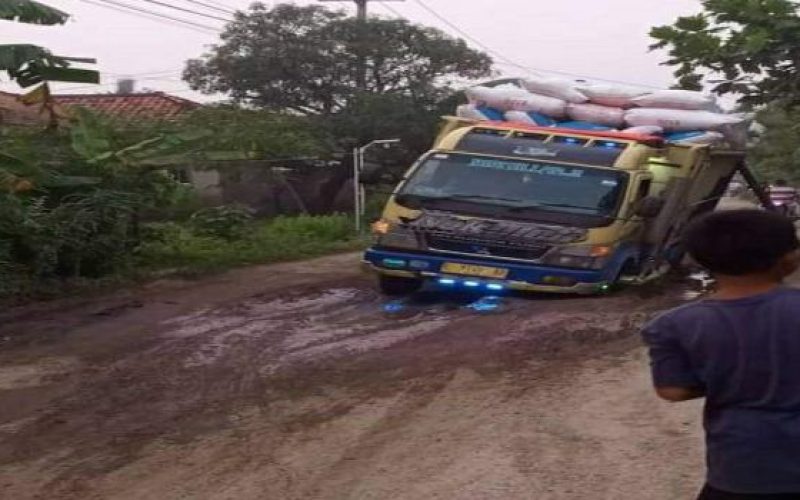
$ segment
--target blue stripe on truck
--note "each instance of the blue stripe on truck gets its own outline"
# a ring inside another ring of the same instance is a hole
[[[396,265],[399,261],[403,261],[407,264],[401,270],[414,271],[421,271],[433,273],[440,273],[440,268],[444,263],[449,262],[472,265],[499,267],[510,270],[506,280],[525,282],[535,284],[544,284],[541,280],[546,276],[556,276],[573,279],[580,283],[599,283],[607,280],[606,274],[608,274],[606,269],[592,270],[574,269],[533,264],[524,264],[506,261],[499,261],[490,259],[468,258],[457,256],[444,256],[414,253],[374,248],[367,249],[364,259],[379,268],[390,270],[400,270]],[[423,262],[428,265],[423,269],[418,265],[413,267],[407,267],[410,262]],[[384,265],[386,259],[391,265]]]

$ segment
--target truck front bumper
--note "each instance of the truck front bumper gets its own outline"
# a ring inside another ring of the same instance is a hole
[[[464,285],[495,290],[501,287],[515,290],[583,294],[596,294],[607,290],[609,285],[605,270],[587,270],[556,267],[497,260],[433,254],[406,252],[372,247],[366,251],[362,263],[367,270],[389,276],[428,279],[451,285]],[[441,268],[444,263],[453,263],[506,269],[508,273],[504,279],[498,279],[442,273]]]

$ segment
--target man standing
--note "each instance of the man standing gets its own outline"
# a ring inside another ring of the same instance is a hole
[[[800,289],[783,286],[783,279],[798,269],[800,262],[800,244],[793,222],[777,214],[759,210],[731,210],[712,213],[693,222],[686,233],[686,246],[691,256],[716,278],[717,292],[708,298],[665,313],[648,324],[642,332],[649,349],[653,380],[657,394],[664,399],[676,402],[705,397],[704,423],[707,448],[707,483],[698,500],[800,500],[800,371],[797,364],[800,357]]]

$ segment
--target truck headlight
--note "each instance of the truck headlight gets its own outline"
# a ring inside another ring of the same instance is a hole
[[[391,222],[385,219],[379,219],[371,224],[371,229],[373,234],[377,236],[385,235],[390,231],[392,226]]]
[[[390,248],[403,249],[417,249],[421,246],[418,243],[417,238],[414,232],[398,224],[393,223],[384,219],[382,219],[372,224],[372,231],[376,238],[376,243],[381,246]]]
[[[555,266],[586,269],[600,269],[605,265],[613,252],[613,247],[605,245],[582,245],[580,246],[575,246],[555,247],[546,254],[542,260],[543,264]]]

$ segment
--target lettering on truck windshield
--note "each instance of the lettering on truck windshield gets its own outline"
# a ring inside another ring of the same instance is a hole
[[[543,161],[531,161],[507,159],[456,153],[433,153],[427,157],[398,194],[400,200],[412,198],[421,203],[451,202],[455,201],[502,208],[518,213],[529,211],[557,212],[593,216],[611,217],[615,215],[626,184],[627,176],[625,172],[604,168],[564,165]]]
[[[509,161],[484,158],[472,158],[468,166],[520,172],[525,172],[537,174],[562,176],[569,177],[582,177],[584,173],[584,169],[538,163]]]

